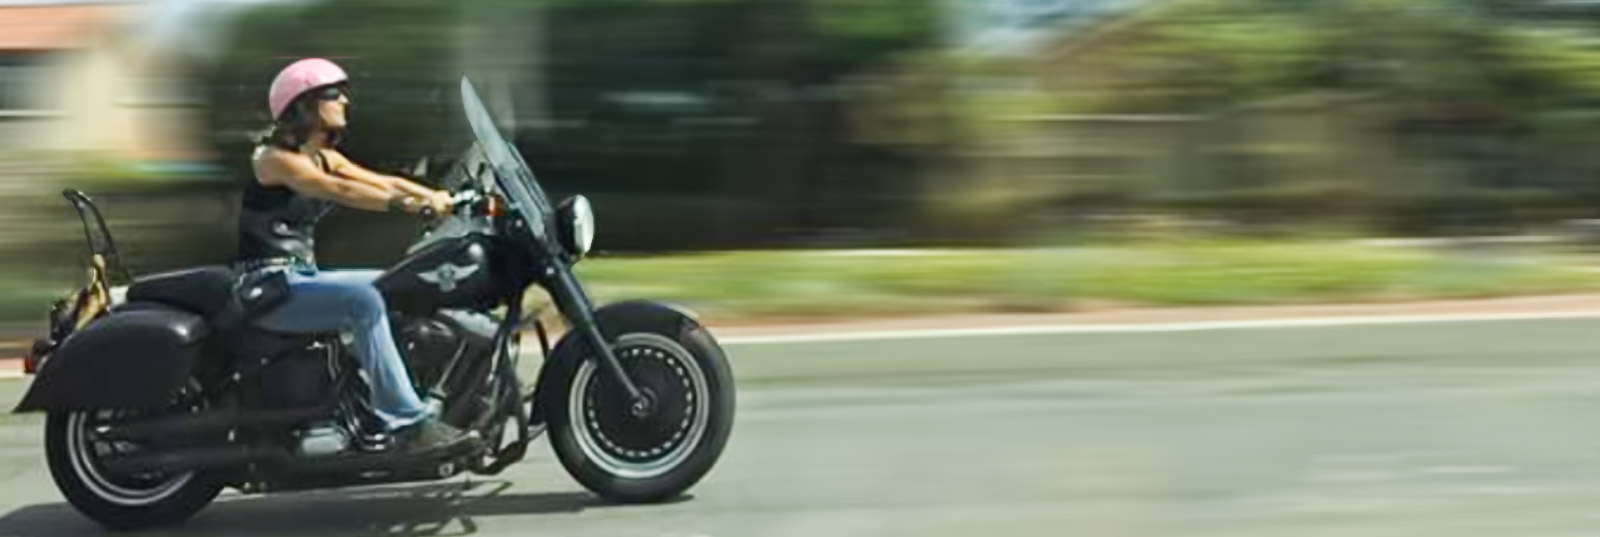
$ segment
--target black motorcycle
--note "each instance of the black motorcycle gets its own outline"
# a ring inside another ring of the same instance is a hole
[[[283,334],[255,328],[250,320],[271,308],[285,290],[271,281],[247,278],[230,266],[208,266],[130,279],[98,210],[81,192],[65,192],[83,219],[92,259],[89,285],[53,308],[49,336],[36,341],[25,364],[37,376],[16,411],[45,411],[47,464],[62,494],[81,512],[109,528],[132,529],[182,521],[207,505],[225,486],[251,493],[446,479],[464,472],[494,475],[522,458],[530,442],[545,432],[562,465],[581,485],[614,502],[652,502],[675,497],[701,480],[717,461],[730,435],[735,405],[732,374],[721,347],[690,312],[650,301],[627,301],[594,308],[571,269],[589,250],[594,231],[593,213],[582,195],[551,206],[519,152],[501,137],[467,79],[461,80],[463,108],[476,139],[445,177],[456,202],[450,215],[435,215],[426,233],[376,283],[391,309],[392,325],[419,394],[440,400],[445,422],[480,434],[486,441],[464,452],[419,454],[405,450],[383,434],[368,403],[368,386],[339,334]],[[539,316],[523,313],[524,293],[535,283],[546,291],[568,327],[553,347]],[[517,375],[522,333],[532,327],[544,358],[532,383]],[[117,275],[128,285],[111,286]]]

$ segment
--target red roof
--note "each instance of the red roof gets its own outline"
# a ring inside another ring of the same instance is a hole
[[[39,51],[78,48],[88,45],[91,39],[105,28],[123,6],[99,4],[67,4],[56,5],[0,6],[0,50],[21,51]]]

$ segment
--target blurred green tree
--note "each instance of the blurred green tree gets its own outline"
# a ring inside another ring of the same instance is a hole
[[[516,137],[551,190],[733,198],[768,207],[757,212],[762,222],[728,221],[712,240],[761,241],[786,228],[815,228],[886,213],[898,192],[914,184],[919,167],[895,136],[859,136],[852,125],[851,104],[863,100],[862,80],[939,46],[941,5],[921,0],[547,0],[540,6],[536,54],[527,68],[538,69],[540,107],[516,106],[516,112],[541,116],[516,118]],[[212,61],[205,82],[211,97],[210,126],[224,163],[244,177],[251,132],[267,126],[263,95],[274,72],[298,56],[324,56],[340,61],[355,77],[352,135],[345,149],[360,161],[396,168],[423,154],[443,154],[464,139],[454,129],[454,82],[461,72],[461,40],[476,33],[506,31],[464,14],[497,0],[344,0],[265,5],[248,11],[233,22],[227,43]],[[654,235],[637,244],[613,243],[609,246],[665,246],[674,238]],[[924,91],[924,101],[937,99],[937,91]]]
[[[905,195],[921,177],[922,162],[908,137],[863,136],[856,107],[877,97],[872,91],[906,78],[895,73],[923,53],[939,47],[941,5],[921,0],[557,0],[548,9],[546,57],[552,127],[523,133],[523,142],[537,154],[552,188],[729,200],[755,209],[753,214],[719,223],[710,240],[740,243],[767,241],[781,234],[844,226],[895,226]],[[936,88],[902,95],[903,101],[938,101]]]
[[[457,113],[444,98],[453,88],[460,71],[452,68],[459,31],[454,3],[442,0],[343,0],[336,2],[270,4],[249,10],[233,21],[228,41],[210,62],[203,82],[211,98],[208,119],[214,143],[228,168],[245,175],[249,147],[270,122],[265,102],[266,89],[277,71],[299,57],[327,57],[341,64],[353,76],[352,133],[343,147],[359,161],[397,169],[404,161],[437,151],[444,140],[439,126],[450,124]]]
[[[1368,0],[1329,2],[1287,2],[1280,0],[1177,0],[1151,24],[1148,38],[1119,52],[1113,62],[1123,67],[1125,92],[1107,92],[1103,108],[1140,112],[1209,111],[1267,98],[1317,91],[1375,92],[1413,104],[1471,101],[1519,111],[1566,105],[1591,99],[1600,85],[1600,47],[1594,47],[1592,35],[1573,32],[1547,20],[1522,17],[1511,0]]]
[[[1360,96],[1364,143],[1390,148],[1409,159],[1362,169],[1376,176],[1339,179],[1384,187],[1367,195],[1411,197],[1389,201],[1392,212],[1432,206],[1442,213],[1467,211],[1470,205],[1510,214],[1524,197],[1512,196],[1512,190],[1540,191],[1565,201],[1566,215],[1591,202],[1600,191],[1600,165],[1583,149],[1599,125],[1594,105],[1600,97],[1600,55],[1590,17],[1552,16],[1535,3],[1506,0],[1357,0],[1335,1],[1227,0],[1174,0],[1141,14],[1141,38],[1099,59],[1119,75],[1086,103],[1096,112],[1228,114],[1247,106],[1281,98],[1314,95]],[[1214,173],[1248,176],[1236,165],[1274,158],[1239,145],[1214,148],[1228,155]],[[1300,177],[1271,177],[1276,185],[1329,175],[1327,166]],[[1221,145],[1233,134],[1224,128]]]

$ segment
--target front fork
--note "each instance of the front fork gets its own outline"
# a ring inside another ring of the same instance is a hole
[[[568,265],[553,263],[545,272],[548,287],[559,310],[572,324],[572,329],[579,332],[597,353],[600,364],[624,389],[632,402],[631,409],[636,416],[649,413],[651,404],[646,396],[627,375],[613,351],[611,344],[605,338],[594,315],[594,307]]]

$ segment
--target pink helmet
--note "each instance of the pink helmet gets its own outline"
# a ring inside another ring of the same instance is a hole
[[[272,82],[269,93],[269,106],[274,119],[280,119],[290,103],[307,91],[319,87],[347,81],[349,77],[341,68],[329,60],[318,58],[309,58],[297,61],[283,69]]]

